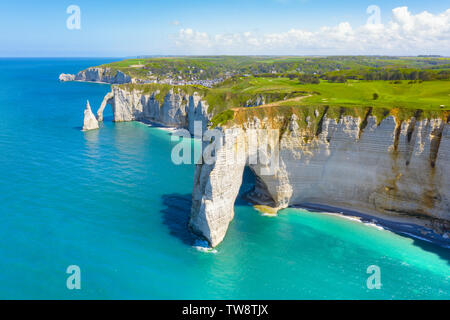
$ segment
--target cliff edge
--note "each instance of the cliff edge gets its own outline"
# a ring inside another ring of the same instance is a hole
[[[446,172],[449,168],[450,148],[448,111],[429,112],[409,109],[387,109],[369,107],[351,108],[321,106],[282,106],[267,104],[257,107],[247,107],[232,109],[213,115],[207,99],[193,88],[122,84],[113,86],[104,99],[97,113],[98,122],[103,120],[103,111],[109,103],[113,109],[113,121],[153,121],[169,127],[184,128],[194,135],[194,121],[200,121],[203,132],[213,126],[220,135],[220,143],[207,139],[203,142],[204,150],[214,143],[215,151],[215,163],[204,161],[196,166],[194,177],[191,214],[189,226],[193,232],[205,238],[214,247],[224,239],[229,224],[234,216],[234,204],[242,182],[244,168],[248,166],[258,179],[251,199],[256,203],[270,206],[273,212],[287,207],[308,204],[325,205],[358,211],[404,223],[423,226],[447,237],[450,229],[450,187]],[[301,97],[295,97],[292,102],[296,104]],[[249,102],[245,105],[255,105]]]
[[[193,201],[189,225],[193,232],[207,239],[212,246],[216,246],[223,240],[230,222],[234,216],[234,203],[241,185],[244,167],[248,165],[257,177],[254,200],[267,204],[278,210],[286,207],[311,203],[351,209],[393,219],[408,218],[408,222],[423,225],[445,236],[450,229],[450,187],[447,173],[450,168],[450,139],[447,119],[435,118],[430,119],[415,117],[401,120],[399,116],[390,115],[380,120],[369,112],[363,117],[341,115],[336,118],[324,108],[302,118],[294,113],[261,118],[249,116],[236,120],[243,113],[235,110],[234,119],[218,128],[222,133],[222,142],[216,152],[216,161],[212,164],[198,164],[194,176]],[[276,149],[276,165],[254,160],[261,158],[261,149],[273,154]],[[275,132],[276,138],[271,138],[269,132]]]
[[[159,89],[150,90],[145,92],[141,90],[125,86],[114,85],[109,93],[106,94],[97,113],[97,119],[99,122],[103,121],[103,112],[107,105],[111,105],[113,113],[113,121],[117,122],[128,121],[143,121],[154,122],[169,127],[182,128],[186,129],[194,136],[194,124],[197,120],[201,125],[203,133],[207,128],[211,115],[208,111],[208,102],[201,97],[197,92],[186,92],[178,88],[171,88],[164,92]]]
[[[128,75],[119,70],[114,70],[110,68],[91,67],[77,73],[76,75],[72,74],[67,74],[63,73],[59,75],[59,80],[63,82],[68,81],[94,82],[114,84],[119,84],[130,83],[134,80]]]

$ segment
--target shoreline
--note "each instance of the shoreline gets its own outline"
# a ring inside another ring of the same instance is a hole
[[[442,234],[437,233],[430,224],[431,220],[426,218],[422,219],[414,216],[392,216],[371,210],[370,213],[363,213],[352,208],[346,208],[339,205],[335,206],[324,204],[308,202],[290,206],[287,208],[297,208],[304,209],[315,212],[337,216],[355,221],[381,229],[389,231],[403,236],[428,242],[445,248],[450,249],[450,233],[448,229]],[[183,128],[168,126],[163,123],[153,120],[134,120],[150,127],[159,128],[169,133],[173,133]],[[263,208],[267,204],[260,199],[256,199],[246,194],[247,199]],[[83,82],[114,85],[113,83],[94,81],[79,80],[63,81],[59,82]],[[269,216],[276,216],[276,213],[270,212],[268,213],[263,210],[256,209],[262,213]],[[303,96],[295,99],[307,98],[309,96]],[[191,138],[195,138],[193,135]]]
[[[295,205],[291,205],[279,210],[288,209],[305,209],[309,211],[335,216],[349,220],[356,221],[376,228],[386,230],[404,236],[425,241],[444,248],[450,249],[450,233],[447,229],[442,235],[433,230],[429,225],[432,220],[423,219],[413,216],[392,216],[371,210],[367,209],[363,209],[364,213],[353,208],[340,205],[332,205],[315,202],[306,202]],[[256,197],[250,192],[244,195],[244,198],[250,202],[252,206],[264,216],[276,216],[277,214],[269,214],[263,210],[256,208],[254,206],[273,208],[274,204],[272,200],[255,198]]]
[[[165,124],[152,120],[132,120],[141,123],[149,127],[157,128],[170,133],[174,133],[178,131],[179,130],[187,130],[186,128],[174,127],[168,126]],[[202,141],[202,139],[191,134],[191,139],[198,140]]]
[[[173,133],[180,129],[181,128],[175,127],[170,127],[162,123],[156,121],[146,120],[135,120],[135,121],[143,124],[149,127],[152,127],[164,130],[165,131]]]
[[[305,202],[298,205],[291,205],[285,209],[305,209],[309,211],[335,216],[346,219],[359,222],[376,228],[380,230],[385,230],[407,237],[428,242],[450,250],[450,232],[447,232],[442,235],[436,232],[425,223],[430,221],[411,216],[388,216],[384,214],[376,212],[367,213],[363,213],[354,209],[334,206],[325,204]],[[175,127],[170,127],[162,123],[156,121],[144,120],[134,120],[145,125],[163,130],[170,133],[175,132],[181,128]],[[270,204],[255,198],[247,194],[245,198],[255,205],[271,207]],[[266,213],[262,210],[257,210],[263,215],[272,217],[276,217],[277,213]],[[443,237],[447,234],[447,238]]]
[[[450,238],[439,234],[424,224],[415,223],[411,220],[418,219],[413,217],[386,217],[385,215],[373,213],[364,213],[351,209],[338,207],[316,203],[303,203],[299,205],[290,206],[287,208],[298,209],[305,209],[309,211],[327,214],[355,221],[381,229],[389,231],[400,235],[424,241],[446,248],[450,248]]]
[[[80,80],[59,80],[59,82],[73,82],[88,83],[105,84],[112,85],[117,84],[121,84],[123,83],[113,83],[100,81],[96,81]],[[131,82],[125,82],[124,84],[129,83]]]

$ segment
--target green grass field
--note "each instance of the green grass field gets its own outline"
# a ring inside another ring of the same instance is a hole
[[[215,116],[213,120],[215,125],[231,120],[237,114],[243,118],[249,114],[271,117],[277,114],[296,113],[304,118],[318,110],[336,118],[346,114],[364,117],[370,112],[380,120],[390,114],[396,115],[401,121],[411,116],[447,118],[450,108],[450,80],[447,80],[450,58],[336,56],[328,57],[212,56],[214,57],[170,57],[130,59],[112,63],[102,66],[121,71],[142,79],[151,76],[156,76],[160,79],[167,77],[189,79],[213,79],[219,76],[228,79],[212,88],[195,85],[174,86],[166,84],[126,84],[122,86],[128,90],[137,90],[148,93],[160,91],[155,97],[162,102],[167,92],[174,87],[188,94],[196,91],[208,101],[209,109]],[[401,80],[394,81],[384,80],[354,80],[350,76],[345,83],[329,82],[325,72],[354,72],[361,76],[371,68],[382,68],[388,72],[393,67],[408,71],[404,74],[409,75],[409,68],[419,68],[418,73],[422,70],[431,70],[442,73],[444,80],[417,81]],[[297,77],[303,74],[308,74],[321,79],[319,84],[301,84]],[[265,105],[251,107],[259,96],[264,96]]]
[[[286,78],[259,78],[249,77],[227,81],[215,88],[208,88],[200,86],[173,86],[165,84],[145,84],[141,85],[131,84],[121,85],[129,90],[133,89],[149,93],[158,90],[162,91],[159,98],[163,99],[165,94],[172,88],[178,88],[187,93],[198,92],[207,99],[211,107],[218,111],[233,108],[244,107],[246,102],[260,95],[266,97],[266,103],[295,106],[300,105],[353,107],[351,106],[382,108],[401,108],[443,111],[450,111],[450,81],[431,81],[411,83],[404,81],[400,83],[391,83],[387,81],[350,81],[346,83],[331,83],[323,81],[319,84],[301,84],[296,80],[290,80]],[[309,96],[300,100],[294,98],[301,96]],[[373,99],[375,94],[379,95],[377,99]]]
[[[137,90],[149,94],[157,90],[161,92],[155,97],[162,102],[170,89],[180,90],[185,93],[190,94],[197,92],[207,100],[210,107],[209,111],[216,115],[212,121],[214,126],[225,123],[233,119],[235,114],[231,109],[240,109],[241,118],[251,114],[260,117],[272,117],[277,114],[288,114],[295,113],[303,119],[313,114],[316,109],[338,119],[342,115],[351,115],[364,118],[369,111],[380,121],[389,114],[396,115],[401,121],[413,116],[446,118],[450,109],[450,81],[430,81],[410,83],[406,81],[395,83],[387,81],[350,81],[346,83],[331,83],[323,81],[319,84],[300,84],[298,80],[290,80],[286,78],[239,77],[226,81],[214,88],[208,88],[200,86],[173,86],[165,84],[125,84],[120,86],[129,90]],[[265,98],[266,105],[251,107],[244,107],[248,101],[260,95]],[[379,97],[374,101],[374,93]]]
[[[160,57],[128,59],[106,64],[101,66],[113,70],[119,70],[139,79],[148,79],[152,77],[165,78],[180,78],[185,80],[202,79],[226,78],[230,75],[249,74],[253,75],[274,74],[298,74],[303,73],[320,75],[324,77],[333,73],[342,73],[348,76],[352,75],[352,79],[367,79],[361,77],[374,69],[391,72],[400,68],[404,72],[410,73],[413,69],[420,71],[426,70],[434,77],[448,78],[448,73],[438,75],[438,72],[448,72],[450,65],[450,58],[398,57],[366,56],[332,56],[328,57],[286,56],[190,56],[188,57]],[[142,66],[137,69],[136,65]]]
[[[319,84],[299,84],[297,80],[290,80],[286,78],[251,78],[230,88],[233,91],[238,90],[255,94],[269,92],[309,92],[313,95],[300,101],[289,102],[289,101],[279,103],[282,105],[292,104],[297,105],[320,105],[349,106],[366,106],[390,108],[407,108],[433,110],[450,110],[450,81],[430,81],[411,83],[405,80],[400,83],[392,83],[388,81],[349,81],[346,83],[330,83],[324,80]],[[372,99],[375,92],[378,96],[377,100]]]
[[[237,95],[269,95],[275,93],[284,94],[286,98],[271,102],[269,106],[265,105],[247,108],[242,108],[233,115],[227,111],[219,113],[212,121],[214,126],[223,124],[237,116],[237,121],[243,121],[250,116],[265,117],[273,118],[277,114],[288,115],[294,113],[303,121],[314,114],[314,110],[318,110],[322,114],[327,111],[328,117],[338,118],[343,115],[350,115],[365,118],[368,113],[377,116],[378,123],[388,115],[394,115],[400,120],[404,120],[413,116],[430,118],[434,117],[447,118],[450,107],[450,81],[430,81],[410,83],[406,80],[399,83],[392,83],[388,81],[350,81],[346,83],[330,83],[324,80],[319,84],[301,84],[296,80],[290,80],[286,78],[260,78],[248,77],[225,82],[222,86],[213,90],[228,92]],[[379,97],[374,101],[374,93]],[[298,99],[301,95],[305,98]]]

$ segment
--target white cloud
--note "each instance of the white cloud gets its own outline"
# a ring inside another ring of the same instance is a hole
[[[199,46],[205,48],[207,48],[213,45],[211,41],[210,36],[205,32],[201,32],[195,31],[189,28],[185,29],[180,29],[176,43],[178,45],[183,45],[184,43],[188,43],[192,45]]]
[[[285,32],[277,33],[257,34],[250,32],[211,35],[205,32],[200,32],[189,29],[180,29],[176,39],[176,44],[185,49],[186,53],[202,53],[255,54],[395,54],[400,55],[435,54],[450,55],[450,8],[439,14],[432,14],[426,11],[414,15],[405,7],[399,7],[392,10],[391,20],[386,24],[368,24],[354,28],[347,22],[343,22],[333,27],[324,26],[317,31],[294,29]]]

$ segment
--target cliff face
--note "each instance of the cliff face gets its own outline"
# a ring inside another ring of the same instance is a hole
[[[234,217],[233,207],[242,181],[243,171],[247,163],[256,175],[258,183],[256,197],[268,200],[278,209],[306,203],[323,204],[393,217],[408,216],[417,217],[427,222],[430,227],[441,233],[448,230],[450,225],[450,192],[448,174],[450,167],[450,146],[449,125],[440,119],[398,121],[392,115],[378,123],[373,115],[362,121],[359,117],[345,116],[336,121],[324,114],[319,131],[313,131],[311,125],[300,126],[295,114],[286,119],[278,119],[277,123],[287,123],[281,131],[278,139],[267,139],[267,130],[253,130],[253,135],[247,134],[253,129],[281,129],[271,120],[249,119],[240,126],[221,128],[223,135],[223,145],[217,151],[215,164],[197,164],[194,178],[193,201],[191,212],[190,227],[196,233],[205,237],[213,247],[223,240],[229,223]],[[265,141],[269,141],[269,150],[279,150],[278,165],[271,173],[266,165],[250,161],[257,153],[256,149],[263,145]],[[253,148],[256,140],[257,148]]]
[[[130,76],[125,74],[119,70],[114,71],[109,68],[92,67],[87,69],[86,69],[79,72],[75,75],[71,74],[60,74],[59,79],[61,81],[77,81],[100,82],[114,84],[119,84],[130,83],[134,81]]]
[[[216,128],[222,133],[221,145],[215,152],[216,161],[199,163],[195,169],[191,214],[189,225],[191,230],[207,239],[213,247],[221,242],[234,215],[234,203],[241,185],[244,169],[248,165],[258,178],[253,198],[256,202],[269,205],[277,210],[290,206],[314,203],[349,209],[395,219],[407,217],[442,234],[450,230],[450,188],[447,176],[450,166],[450,142],[449,123],[439,118],[417,120],[413,117],[402,121],[391,115],[380,121],[369,113],[364,120],[358,116],[342,115],[336,121],[336,115],[316,111],[301,119],[293,113],[275,113],[270,117],[244,117],[230,125]],[[195,135],[194,122],[199,121],[204,132],[211,119],[206,101],[196,93],[188,94],[173,88],[163,95],[160,91],[145,92],[121,86],[113,86],[111,92],[106,95],[97,113],[98,121],[103,120],[103,111],[107,104],[112,105],[114,121],[154,121],[170,127],[185,128]],[[276,165],[265,163],[263,159],[273,154],[275,149],[279,153],[271,160],[277,160]],[[209,146],[210,142],[204,142],[204,149]]]
[[[171,127],[183,128],[187,129],[194,135],[194,121],[200,121],[205,131],[210,118],[208,111],[208,104],[196,93],[189,95],[179,91],[172,89],[161,99],[159,91],[148,93],[143,93],[137,90],[129,91],[114,85],[111,92],[106,95],[97,113],[97,117],[101,122],[103,118],[103,111],[107,104],[111,104],[113,111],[114,121],[131,121],[135,120],[156,122]]]
[[[108,68],[91,67],[85,70],[79,72],[75,77],[75,81],[84,81],[101,82],[113,84],[117,84],[128,83],[132,81],[131,77],[127,75],[120,71],[112,72],[112,70]]]
[[[59,76],[59,80],[63,82],[68,81],[74,81],[75,79],[75,75],[71,74],[69,74],[61,73]]]

